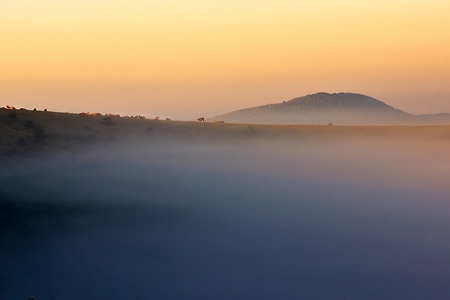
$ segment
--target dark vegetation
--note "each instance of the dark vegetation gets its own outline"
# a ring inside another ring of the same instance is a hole
[[[41,153],[70,152],[88,148],[92,146],[103,146],[107,147],[113,142],[121,141],[127,143],[133,143],[137,141],[151,141],[158,143],[158,139],[193,140],[204,139],[226,141],[231,139],[266,138],[274,139],[287,138],[292,139],[362,137],[403,139],[410,138],[426,140],[450,138],[450,126],[337,126],[338,124],[327,122],[322,125],[267,125],[239,124],[208,122],[196,122],[153,120],[138,118],[125,118],[117,116],[86,115],[26,110],[14,110],[0,109],[0,159],[20,155]]]
[[[103,124],[109,126],[114,126],[117,124],[113,122],[111,116],[106,116],[108,117],[105,117],[101,120],[103,120]]]
[[[116,136],[126,137],[131,136],[139,131],[144,134],[144,128],[138,128],[143,119],[132,119],[126,120],[119,118],[112,117],[88,116],[81,116],[74,114],[32,110],[0,109],[0,158],[28,154],[44,153],[57,151],[72,151],[98,144],[105,144],[116,139]],[[115,128],[118,123],[122,125],[120,128]]]
[[[16,119],[17,117],[17,115],[15,111],[11,111],[8,115],[9,118],[12,119]]]

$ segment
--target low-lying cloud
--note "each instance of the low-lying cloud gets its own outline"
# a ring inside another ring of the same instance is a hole
[[[1,264],[0,293],[4,299],[119,299],[126,298],[149,299],[319,299],[342,298],[372,299],[425,298],[444,299],[449,296],[448,279],[450,275],[449,202],[450,188],[447,184],[450,172],[447,156],[450,145],[447,141],[420,142],[361,138],[353,139],[262,140],[216,142],[206,141],[162,141],[139,142],[66,156],[51,157],[5,165],[0,169],[2,212],[1,234],[5,238],[0,247]]]

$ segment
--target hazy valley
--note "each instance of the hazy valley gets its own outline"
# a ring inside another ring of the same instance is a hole
[[[0,194],[0,262],[1,266],[0,295],[6,299],[118,299],[125,298],[148,299],[300,299],[447,299],[449,295],[450,258],[448,180],[450,173],[450,126],[375,126],[261,125],[151,120],[20,110],[0,110],[1,141]]]

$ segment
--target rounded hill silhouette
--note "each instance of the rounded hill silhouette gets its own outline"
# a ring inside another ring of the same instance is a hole
[[[303,97],[295,98],[287,102],[281,103],[281,106],[299,106],[305,108],[314,108],[325,109],[329,108],[336,109],[376,109],[395,110],[394,108],[388,105],[383,102],[368,96],[360,94],[350,93],[337,93],[331,94],[322,92],[320,93],[309,95]]]
[[[321,93],[312,94],[275,104],[269,104],[261,106],[243,109],[235,111],[214,117],[213,120],[222,120],[226,122],[241,123],[276,124],[326,124],[330,123],[342,125],[383,125],[400,124],[408,120],[412,116],[400,110],[394,108],[379,100],[365,95],[353,93],[333,93],[333,94],[321,92]]]

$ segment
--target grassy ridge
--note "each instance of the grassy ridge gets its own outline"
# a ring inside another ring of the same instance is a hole
[[[205,123],[178,121],[163,121],[118,117],[95,116],[64,113],[23,110],[14,110],[0,109],[0,154],[4,157],[36,152],[65,151],[72,151],[94,145],[109,143],[120,140],[167,138],[184,139],[217,139],[224,140],[256,138],[330,138],[359,137],[429,140],[438,139],[450,139],[450,126],[332,126],[310,125],[264,125]]]

